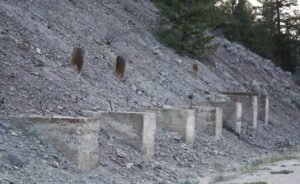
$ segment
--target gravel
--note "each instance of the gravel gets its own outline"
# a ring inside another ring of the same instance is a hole
[[[125,110],[134,111],[144,106],[160,107],[164,105],[185,106],[190,104],[188,97],[191,93],[194,97],[193,103],[206,100],[205,96],[225,91],[251,91],[270,95],[270,125],[265,125],[259,121],[257,131],[253,131],[247,126],[243,127],[244,136],[238,137],[223,128],[223,138],[217,140],[206,132],[198,131],[193,149],[186,146],[178,135],[158,129],[156,134],[155,157],[150,160],[145,159],[134,149],[117,138],[107,134],[104,127],[99,133],[100,155],[99,168],[85,173],[80,173],[72,163],[52,147],[35,136],[28,133],[22,126],[4,118],[0,120],[0,183],[178,183],[190,178],[198,178],[202,176],[234,168],[258,158],[268,156],[275,152],[284,151],[300,145],[300,116],[299,103],[300,87],[294,83],[291,74],[283,71],[268,60],[260,57],[237,43],[232,43],[221,37],[216,37],[214,41],[221,44],[215,53],[198,61],[178,55],[171,49],[165,47],[156,41],[151,32],[157,12],[150,0],[109,1],[79,0],[42,1],[36,0],[1,0],[0,5],[0,116],[27,114],[58,115],[79,115],[86,110],[110,110],[109,100],[114,110]],[[86,52],[84,67],[82,75],[77,75],[69,66],[72,49],[76,46],[84,48]],[[119,54],[127,60],[125,78],[120,81],[114,75],[115,59]],[[199,72],[196,76],[192,70],[193,63],[199,63]],[[112,32],[114,36],[112,43],[108,45],[104,41]]]

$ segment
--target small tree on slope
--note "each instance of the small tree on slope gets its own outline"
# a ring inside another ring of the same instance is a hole
[[[156,5],[160,11],[160,24],[159,28],[155,30],[155,34],[160,41],[170,47],[175,49],[179,54],[186,55],[190,57],[198,59],[202,55],[207,52],[212,50],[218,46],[210,44],[214,36],[208,34],[208,29],[213,28],[218,24],[217,22],[220,18],[218,9],[215,6],[215,2],[212,0],[166,0],[162,1],[156,0]]]

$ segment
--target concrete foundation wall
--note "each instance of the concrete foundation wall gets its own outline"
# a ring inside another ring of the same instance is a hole
[[[195,110],[190,109],[174,108],[172,108],[166,107],[159,110],[156,110],[157,114],[157,126],[171,132],[175,132],[182,136],[183,140],[185,141],[187,145],[193,145],[194,141],[195,127]]]
[[[155,134],[156,126],[156,117],[155,113],[145,113],[139,112],[141,113],[125,112],[101,112],[101,117],[102,125],[105,127],[109,134],[111,134],[121,139],[138,150],[145,154],[147,156],[151,158],[154,154]]]
[[[99,148],[98,147],[98,135],[100,127],[100,118],[79,118],[56,116],[51,117],[33,116],[29,116],[25,117],[17,117],[20,121],[29,123],[25,126],[29,131],[33,132],[38,135],[41,139],[50,144],[54,145],[56,149],[60,151],[77,164],[78,168],[83,171],[95,168],[97,166],[99,158],[98,155]]]
[[[191,107],[196,110],[196,117],[195,126],[196,130],[201,129],[203,129],[209,132],[214,135],[218,138],[221,137],[222,133],[222,118],[223,114],[222,109],[218,108],[219,107],[200,106]]]
[[[238,102],[242,103],[242,121],[246,121],[251,123],[252,127],[255,129],[257,128],[258,110],[258,96],[255,96],[258,94],[252,93],[246,93],[239,92],[235,93],[226,93],[230,98],[232,102]]]
[[[269,98],[266,96],[261,96],[263,97],[258,97],[258,118],[259,120],[264,122],[264,123],[268,124],[269,114]]]
[[[231,129],[232,130],[238,134],[241,134],[241,123],[242,109],[242,105],[241,103],[233,102],[203,102],[198,105],[202,106],[211,107],[218,109],[219,109],[222,111],[222,115],[221,122],[222,122],[221,127],[224,126]]]

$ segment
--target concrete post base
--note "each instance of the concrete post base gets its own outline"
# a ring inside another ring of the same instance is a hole
[[[217,107],[203,106],[193,106],[195,107],[191,107],[196,110],[196,121],[195,126],[196,130],[200,129],[204,129],[212,134],[216,136],[216,138],[220,138],[222,135],[222,119],[223,113],[222,109]]]
[[[268,124],[269,114],[269,98],[267,96],[263,96],[258,98],[258,118],[259,120],[264,122],[264,123]]]
[[[233,102],[238,102],[242,103],[242,110],[243,108],[242,115],[242,120],[246,121],[251,123],[252,128],[255,129],[257,128],[258,110],[258,94],[254,93],[242,92],[224,92],[231,100]]]
[[[189,109],[176,108],[168,107],[164,107],[164,108],[157,111],[157,119],[158,125],[159,127],[171,132],[176,132],[180,134],[187,145],[192,146],[194,142],[195,121],[195,110]]]
[[[200,103],[200,106],[204,106],[218,108],[222,109],[223,113],[222,114],[222,118],[223,126],[229,128],[238,134],[241,134],[241,121],[242,109],[242,105],[241,103],[231,102],[204,102]]]
[[[140,151],[148,157],[151,158],[154,154],[155,135],[156,125],[156,117],[155,113],[147,113],[139,112],[141,113],[131,112],[101,112],[101,117],[102,124],[107,129],[108,133],[114,135],[135,148]]]
[[[36,133],[41,139],[50,144],[54,145],[56,149],[60,151],[73,161],[77,165],[80,170],[85,171],[95,168],[97,165],[99,160],[98,153],[98,134],[100,126],[100,118],[87,118],[77,117],[79,118],[69,117],[55,116],[51,117],[33,116],[28,116],[26,117],[16,117],[23,122],[28,122],[28,125],[26,125],[29,131]]]

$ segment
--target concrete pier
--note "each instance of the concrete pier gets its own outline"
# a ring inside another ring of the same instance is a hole
[[[258,97],[258,118],[259,120],[264,122],[264,123],[268,124],[269,118],[269,98],[266,96],[260,96],[262,97]]]
[[[155,134],[156,126],[156,113],[132,112],[97,112],[101,114],[101,118],[102,124],[108,132],[108,133],[117,137],[141,152],[150,158],[154,155]]]
[[[29,131],[34,133],[40,138],[46,142],[53,145],[59,151],[60,151],[76,164],[80,170],[85,171],[95,168],[97,165],[99,160],[98,151],[99,151],[98,144],[98,136],[100,125],[100,118],[71,117],[57,116],[48,117],[38,116],[23,116],[21,117],[17,117],[18,121],[21,121],[22,123],[27,122],[26,127]]]
[[[222,122],[223,112],[221,108],[217,107],[205,106],[193,106],[192,108],[196,110],[196,117],[195,126],[196,130],[200,129],[204,129],[205,130],[211,134],[216,136],[216,138],[220,138],[222,135]]]
[[[182,136],[183,140],[186,144],[191,146],[194,142],[195,126],[195,110],[191,109],[176,108],[170,107],[165,107],[161,109],[156,111],[157,113],[157,126],[171,132],[175,132]]]
[[[217,108],[222,110],[222,119],[221,119],[223,126],[228,128],[232,130],[238,134],[241,134],[241,126],[242,108],[242,104],[238,102],[202,102],[198,105],[201,106],[212,107]]]
[[[232,102],[238,102],[242,103],[242,121],[250,122],[253,129],[256,129],[257,127],[258,113],[258,96],[260,96],[256,93],[246,92],[223,92],[223,94],[225,94],[230,98]]]

